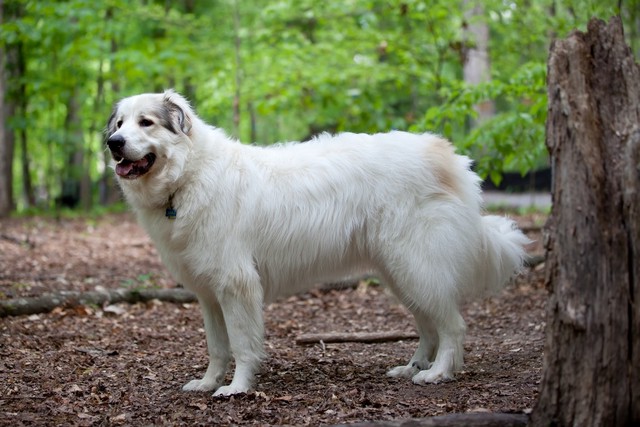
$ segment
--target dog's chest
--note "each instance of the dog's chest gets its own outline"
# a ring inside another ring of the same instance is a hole
[[[183,224],[176,219],[167,218],[164,214],[155,212],[147,213],[140,214],[139,221],[152,240],[164,264],[172,274],[176,280],[182,281],[188,279],[184,276],[188,274],[184,261],[190,238]]]

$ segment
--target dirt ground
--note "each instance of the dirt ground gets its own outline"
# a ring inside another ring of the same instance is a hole
[[[545,323],[543,314],[547,296],[541,266],[518,277],[499,295],[465,304],[462,311],[468,325],[464,370],[451,382],[426,386],[414,386],[409,380],[386,378],[385,370],[408,361],[418,341],[411,340],[373,344],[353,343],[298,346],[294,339],[302,333],[331,332],[415,331],[410,314],[379,286],[364,283],[345,289],[320,289],[266,306],[266,356],[254,393],[228,398],[213,398],[209,392],[181,392],[182,384],[205,373],[207,357],[202,319],[197,304],[148,303],[58,309],[46,314],[0,318],[0,425],[314,425],[411,418],[465,412],[529,412],[535,403],[541,375]],[[16,219],[0,221],[0,300],[55,291],[129,287],[176,287],[161,263],[150,241],[127,213],[90,220]],[[545,219],[537,214],[517,217],[522,226],[540,225]],[[538,241],[530,251],[541,254],[540,235],[534,232],[530,236]]]

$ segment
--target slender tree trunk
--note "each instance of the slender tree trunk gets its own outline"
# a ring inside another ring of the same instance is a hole
[[[484,14],[484,10],[481,2],[477,0],[464,0],[466,9],[465,13],[464,36],[466,40],[465,46],[471,46],[466,49],[466,54],[464,58],[463,71],[464,80],[467,84],[474,85],[487,82],[491,80],[491,70],[489,53],[488,49],[489,41],[489,28],[486,22],[482,19]],[[479,104],[474,107],[478,116],[476,122],[481,123],[492,117],[495,113],[495,106],[493,100],[487,100]]]
[[[21,154],[22,176],[22,185],[25,201],[28,206],[35,206],[36,202],[35,195],[31,178],[31,171],[28,146],[28,141],[27,128],[24,124],[19,129],[18,134]],[[26,61],[23,44],[20,42],[16,47],[16,70],[17,74],[20,78],[17,84],[17,100],[16,104],[17,108],[17,114],[26,119],[28,103],[26,85],[22,77],[26,75]]]
[[[67,104],[67,113],[65,119],[65,133],[69,146],[67,154],[67,163],[62,176],[62,196],[61,201],[63,205],[70,207],[75,207],[79,202],[84,209],[90,206],[90,188],[87,188],[88,182],[85,161],[85,151],[81,123],[79,101],[77,88],[73,87],[71,90]]]
[[[548,226],[547,282],[551,290],[548,313],[544,371],[539,399],[532,415],[532,424],[538,426],[622,426],[640,422],[640,70],[625,42],[620,18],[613,18],[609,24],[595,19],[590,22],[587,33],[576,32],[552,45],[548,67],[548,87],[549,107],[546,142],[550,153],[553,173],[553,207]]]
[[[240,14],[238,0],[234,0],[233,22],[234,24],[234,41],[235,63],[236,67],[235,72],[235,93],[233,107],[233,118],[235,137],[240,139],[241,101],[242,71],[241,40],[240,31]]]
[[[15,133],[9,124],[10,118],[14,116],[16,108],[15,93],[11,90],[16,74],[16,53],[14,45],[4,44],[0,49],[0,217],[7,216],[12,210],[14,206],[13,193],[13,164],[15,140]],[[13,19],[18,16],[18,5],[6,4],[4,0],[0,0],[0,24]]]
[[[192,106],[196,107],[196,88],[193,82],[191,75],[187,75],[183,80],[183,88],[182,93],[190,102]],[[183,0],[183,9],[186,14],[195,14],[195,0]],[[195,39],[192,34],[189,37],[189,41],[196,43]]]
[[[249,142],[254,143],[258,142],[258,138],[257,131],[258,131],[257,124],[257,115],[254,107],[252,102],[247,102],[247,110],[249,114],[250,122],[250,137]]]
[[[30,165],[27,134],[27,130],[23,128],[19,131],[20,148],[21,154],[22,176],[23,191],[26,204],[29,206],[35,206],[36,204],[35,194],[31,178],[31,167]]]
[[[121,194],[116,183],[113,171],[110,169],[111,156],[107,150],[103,150],[104,171],[100,179],[100,203],[103,205],[111,205],[121,200]],[[118,44],[114,35],[111,40],[110,45],[110,50],[111,56],[113,59],[118,50]],[[111,78],[111,92],[115,94],[119,94],[120,88],[119,83],[117,78]],[[114,8],[108,8],[105,13],[105,22],[107,26],[113,20]],[[112,59],[109,65],[109,70],[118,70],[117,63]]]
[[[13,142],[8,133],[12,132],[8,129],[7,122],[8,111],[9,106],[7,101],[6,50],[5,46],[0,46],[0,218],[8,215],[12,208],[12,174]],[[0,24],[4,24],[4,1],[0,0]]]

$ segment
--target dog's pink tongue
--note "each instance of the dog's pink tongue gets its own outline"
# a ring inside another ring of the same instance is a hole
[[[116,173],[120,176],[124,177],[131,176],[136,176],[140,174],[140,170],[148,167],[149,160],[145,157],[143,158],[139,160],[134,162],[126,160],[122,161],[116,165]]]
[[[133,169],[134,163],[125,160],[117,164],[116,165],[115,171],[117,175],[122,176],[127,176],[131,171]]]

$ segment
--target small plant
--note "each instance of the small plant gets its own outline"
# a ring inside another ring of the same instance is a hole
[[[125,279],[122,283],[122,287],[128,288],[132,290],[139,289],[144,289],[153,288],[157,287],[152,273],[147,273],[145,274],[140,274],[134,278]]]

